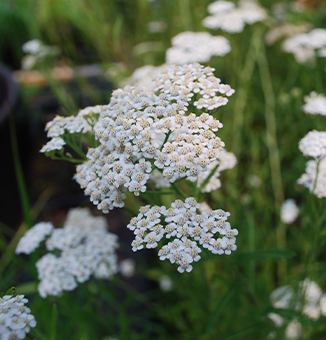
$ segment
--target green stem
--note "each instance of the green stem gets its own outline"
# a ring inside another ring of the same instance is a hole
[[[275,114],[275,97],[268,63],[264,44],[263,43],[256,47],[257,59],[263,92],[265,100],[265,110],[266,132],[266,140],[269,153],[269,159],[271,171],[272,186],[274,194],[275,213],[279,215],[280,207],[284,200],[284,196],[282,182],[281,169],[277,138],[277,132]],[[282,249],[286,249],[286,226],[284,223],[280,223],[276,229],[276,238],[277,246]],[[281,281],[286,275],[287,270],[286,267],[286,261],[284,259],[278,263],[278,276]]]
[[[170,135],[172,131],[170,130],[169,130],[165,137],[165,139],[160,149],[161,152],[163,148],[166,142],[167,142]]]
[[[29,332],[29,333],[26,334],[26,337],[33,340],[40,340],[38,338]]]
[[[9,116],[10,134],[12,150],[13,157],[15,169],[18,188],[20,195],[20,199],[21,203],[26,224],[28,229],[33,226],[33,220],[32,216],[30,212],[30,205],[25,182],[22,169],[20,160],[16,134],[15,123],[14,119],[13,112],[9,112]]]
[[[184,198],[188,197],[187,196],[187,194],[186,194],[182,191],[181,190],[181,189],[177,187],[175,183],[171,183],[172,188],[174,189],[177,194]]]
[[[68,134],[66,139],[65,137],[66,144],[72,148],[77,154],[84,158],[84,160],[87,160],[87,158],[85,154],[81,149],[80,147],[76,145],[74,138],[75,137],[69,134]]]
[[[146,190],[146,194],[153,195],[172,195],[176,193],[172,191],[150,191]]]
[[[241,144],[242,132],[244,120],[244,110],[247,100],[247,90],[254,71],[254,66],[256,61],[255,54],[255,46],[261,41],[262,31],[258,29],[253,35],[251,41],[242,72],[239,78],[239,91],[238,89],[234,107],[233,120],[233,128],[232,149],[235,155],[240,155],[241,149]],[[237,175],[238,168],[237,166],[234,173],[236,177]]]
[[[183,26],[185,31],[190,30],[192,30],[192,23],[193,21],[191,15],[191,11],[190,7],[189,0],[179,0],[180,14],[181,19],[183,23]]]
[[[217,170],[219,166],[219,162],[212,170],[210,173],[201,184],[199,188],[197,188],[195,196],[196,199],[198,195],[199,196],[198,198],[199,200],[201,196],[200,195],[202,190],[208,183]]]
[[[57,156],[53,155],[52,154],[51,159],[58,160],[62,160],[67,161],[73,163],[80,163],[80,164],[85,162],[85,160],[84,159],[80,159],[70,158],[63,155]]]

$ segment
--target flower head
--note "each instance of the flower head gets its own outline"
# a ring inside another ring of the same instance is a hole
[[[236,249],[235,241],[238,234],[238,229],[232,229],[226,218],[231,214],[220,209],[216,210],[208,210],[203,214],[199,212],[200,206],[193,197],[188,197],[185,201],[177,200],[173,203],[169,209],[165,207],[152,207],[147,211],[145,215],[140,211],[139,215],[131,220],[127,227],[134,232],[135,238],[132,243],[134,252],[144,248],[156,248],[159,242],[165,238],[170,241],[162,246],[158,253],[159,258],[162,260],[168,259],[172,264],[177,264],[179,273],[192,271],[193,267],[192,264],[200,260],[201,247],[206,248],[214,254],[229,254]],[[222,237],[215,238],[217,235]],[[151,218],[154,214],[155,218]]]

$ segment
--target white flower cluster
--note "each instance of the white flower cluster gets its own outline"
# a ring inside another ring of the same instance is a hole
[[[172,47],[166,50],[166,64],[173,64],[181,65],[196,62],[208,62],[212,56],[223,56],[230,52],[231,48],[229,42],[225,37],[219,36],[213,36],[206,32],[188,32],[183,32],[172,38]]]
[[[309,96],[305,96],[304,99],[306,104],[302,107],[302,108],[305,113],[312,114],[320,114],[326,116],[326,99],[325,95],[321,94],[318,94],[314,91],[312,91]]]
[[[64,135],[68,133],[69,134],[82,133],[84,134],[93,130],[93,126],[97,123],[98,118],[102,106],[98,105],[93,107],[87,107],[82,110],[75,116],[65,117],[57,115],[54,119],[46,124],[47,137],[52,138],[48,143],[43,146],[40,152],[50,152],[55,150],[59,151],[66,143],[64,139]]]
[[[156,206],[152,207],[148,205],[140,207],[139,213],[137,217],[132,218],[127,227],[134,232],[135,238],[132,243],[133,252],[145,248],[156,248],[158,244],[164,237],[171,240],[159,250],[158,255],[161,261],[167,259],[172,263],[177,263],[179,273],[192,271],[192,263],[200,260],[200,254],[202,251],[198,244],[215,254],[229,254],[236,249],[236,236],[238,233],[238,229],[232,229],[227,219],[231,214],[220,209],[216,210],[210,210],[203,214],[196,212],[201,207],[193,197],[188,197],[184,202],[179,199],[172,203],[170,208]],[[218,233],[220,237],[214,238]]]
[[[281,220],[283,223],[290,224],[294,222],[297,218],[299,213],[299,210],[294,199],[288,199],[284,201],[281,207],[281,212],[280,214]]]
[[[300,150],[305,156],[312,157],[318,160],[326,156],[326,132],[313,130],[308,133],[305,137],[300,140],[299,144],[299,148]]]
[[[210,4],[207,9],[210,14],[213,15],[207,17],[203,20],[202,25],[208,28],[213,29],[220,29],[227,32],[232,33],[238,33],[243,31],[245,24],[252,24],[261,21],[265,19],[267,15],[265,10],[253,0],[245,0],[239,1],[239,6],[236,8],[234,3],[228,1],[220,0]]]
[[[298,179],[298,183],[304,185],[309,188],[309,190],[319,198],[326,197],[326,132],[322,132],[314,130],[308,133],[299,143],[299,148],[305,156],[312,157],[315,159],[313,160],[309,160],[306,164],[306,172]]]
[[[16,254],[25,253],[25,254],[29,254],[39,247],[40,243],[41,242],[45,240],[46,236],[50,235],[53,231],[53,227],[52,223],[48,222],[40,222],[27,231],[23,237],[20,240],[16,248]]]
[[[43,42],[37,39],[33,39],[23,44],[22,48],[23,52],[27,54],[22,60],[22,69],[25,70],[30,70],[38,63],[42,61],[47,57],[55,56],[59,54],[60,50],[58,47],[54,46],[48,46],[43,44]]]
[[[286,286],[280,287],[273,291],[270,297],[274,308],[279,309],[290,309],[300,311],[305,315],[311,319],[316,320],[322,316],[326,316],[326,296],[316,282],[312,281],[307,278],[299,284],[299,289],[297,294],[291,286]],[[285,339],[301,339],[303,326],[295,319],[287,320],[288,324],[285,330]],[[281,327],[285,322],[283,317],[276,313],[269,313],[268,317],[274,322],[277,327]]]
[[[36,326],[36,322],[34,316],[30,314],[31,310],[24,305],[29,301],[22,295],[18,295],[14,296],[10,295],[4,295],[0,300],[0,340],[7,340],[24,339],[29,331]]]
[[[107,231],[108,226],[104,217],[93,217],[88,209],[80,208],[70,209],[63,227],[58,229],[49,228],[49,223],[40,223],[30,229],[20,242],[24,246],[20,246],[16,249],[16,253],[29,253],[38,246],[42,236],[48,235],[52,232],[51,236],[46,240],[46,250],[60,252],[59,256],[49,253],[43,256],[36,264],[40,281],[38,288],[39,292],[42,297],[49,295],[59,295],[65,290],[72,290],[76,288],[77,282],[81,283],[87,281],[92,274],[97,278],[111,278],[117,271],[117,258],[115,252],[118,246],[117,241],[117,236]]]
[[[326,29],[317,28],[307,33],[299,34],[284,41],[283,48],[286,52],[293,53],[298,63],[302,64],[314,59],[316,55],[322,57],[326,57]]]
[[[298,183],[303,185],[309,189],[311,193],[315,195],[319,198],[326,197],[326,158],[319,160],[309,160],[306,165],[305,173],[298,179]]]
[[[265,37],[265,41],[267,45],[271,45],[273,44],[278,40],[284,38],[289,38],[296,35],[308,32],[312,28],[310,23],[303,22],[301,23],[295,24],[287,23],[271,28],[267,33]]]
[[[161,172],[165,181],[172,183],[179,179],[187,179],[194,182],[203,175],[209,165],[218,158],[225,143],[215,134],[223,125],[208,113],[221,106],[226,105],[228,101],[227,97],[232,95],[234,91],[229,85],[223,84],[213,74],[214,69],[197,63],[188,65],[164,67],[155,79],[156,91],[160,90],[159,96],[152,92],[147,92],[144,88],[127,86],[123,89],[114,90],[110,103],[102,108],[99,121],[94,130],[100,146],[96,148],[89,148],[87,155],[88,161],[77,166],[77,172],[74,177],[94,204],[101,210],[106,213],[115,207],[123,207],[126,196],[124,192],[128,191],[137,196],[142,192],[146,192],[146,184],[150,178],[151,171],[156,168]],[[187,112],[190,105],[197,109],[205,112],[200,115]]]

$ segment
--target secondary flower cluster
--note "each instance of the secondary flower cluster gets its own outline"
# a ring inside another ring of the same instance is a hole
[[[209,113],[221,106],[226,105],[228,101],[227,97],[232,95],[234,91],[229,85],[223,84],[213,74],[214,69],[197,63],[188,65],[164,67],[154,80],[155,90],[160,92],[159,96],[142,88],[127,86],[123,89],[114,90],[110,103],[106,106],[102,106],[99,120],[94,129],[96,137],[100,143],[99,147],[89,149],[87,155],[88,161],[77,166],[77,171],[74,177],[94,204],[101,210],[106,213],[115,207],[123,207],[126,190],[137,196],[146,190],[146,184],[150,180],[152,171],[157,168],[162,174],[165,181],[171,183],[183,178],[194,182],[203,175],[212,162],[218,160],[225,143],[215,134],[223,125]],[[189,106],[204,113],[198,114],[188,112]]]
[[[58,115],[51,121],[46,124],[47,137],[52,139],[45,145],[44,145],[40,151],[46,153],[53,151],[60,151],[66,143],[65,138],[68,134],[75,134],[80,133],[84,134],[92,130],[97,121],[101,106],[98,105],[93,107],[87,107],[82,110],[80,110],[77,116],[63,117]]]
[[[284,41],[283,48],[286,52],[293,53],[298,63],[305,63],[310,60],[315,58],[316,55],[320,57],[326,57],[326,30],[321,28],[317,28],[307,33],[299,34]]]
[[[262,21],[266,18],[266,11],[254,1],[250,0],[245,0],[239,1],[239,6],[236,8],[234,3],[227,1],[222,0],[211,3],[207,8],[208,12],[213,15],[207,17],[203,20],[202,25],[208,28],[213,29],[221,29],[224,31],[231,33],[238,33],[243,31],[245,24],[252,24],[257,22]]]
[[[160,249],[158,255],[161,260],[168,259],[172,264],[175,263],[179,266],[178,270],[181,274],[185,271],[190,272],[192,269],[192,263],[200,260],[200,254],[202,250],[199,246],[206,248],[214,254],[225,254],[229,255],[232,251],[236,250],[235,237],[238,233],[238,229],[231,229],[230,223],[226,221],[231,214],[220,209],[207,211],[203,214],[197,212],[201,206],[192,196],[183,201],[179,199],[172,203],[170,208],[148,205],[140,207],[139,213],[137,217],[132,218],[127,227],[134,232],[135,238],[132,243],[133,252],[144,248],[156,248],[158,244],[164,237],[171,240]],[[219,237],[216,238],[217,233]]]
[[[38,288],[39,292],[42,297],[49,295],[59,295],[66,290],[74,290],[77,286],[77,282],[81,283],[87,281],[92,275],[97,278],[111,278],[117,271],[117,258],[115,252],[118,246],[117,241],[117,236],[107,231],[108,226],[104,217],[93,217],[90,213],[88,209],[80,208],[70,209],[63,228],[54,229],[51,223],[40,223],[31,228],[20,241],[16,249],[16,253],[29,253],[38,247],[40,242],[44,240],[46,235],[51,235],[46,241],[46,250],[60,252],[59,256],[49,253],[43,256],[36,264],[40,281]]]
[[[22,295],[18,295],[14,296],[10,295],[4,295],[0,300],[0,340],[24,339],[29,331],[36,326],[36,322],[34,316],[30,314],[31,310],[24,305],[29,301]]]
[[[306,163],[306,172],[298,179],[298,183],[304,185],[309,188],[310,192],[314,193],[319,198],[326,197],[326,132],[313,130],[308,133],[299,143],[299,148],[305,156],[314,158]],[[303,107],[303,111],[310,114],[317,114],[326,115],[325,104],[326,106],[326,99],[324,95],[315,93],[314,91],[304,98],[306,103]],[[326,29],[325,31],[325,41],[326,39]]]
[[[322,316],[326,316],[326,296],[316,282],[307,279],[299,283],[299,288],[297,292],[290,286],[286,286],[280,287],[273,291],[270,297],[274,308],[279,309],[293,310],[300,311],[309,318],[315,320],[319,319]],[[267,316],[274,322],[277,327],[281,327],[288,320],[288,324],[285,329],[285,339],[300,339],[304,330],[302,324],[295,319],[286,320],[280,315],[276,313],[271,313]],[[274,338],[271,333],[271,338]]]
[[[318,198],[326,197],[326,132],[322,132],[314,130],[308,133],[299,143],[299,148],[305,156],[311,157],[315,158],[313,160],[309,160],[306,164],[306,172],[298,179],[298,183],[307,186]]]
[[[22,60],[22,69],[25,70],[30,70],[39,63],[43,61],[48,57],[52,57],[56,56],[60,53],[60,49],[58,47],[54,46],[50,46],[44,45],[41,41],[37,39],[33,39],[23,44],[22,49],[25,54],[26,52],[26,54]]]
[[[302,108],[305,113],[316,115],[314,114],[320,114],[326,116],[326,99],[325,95],[316,93],[315,91],[312,91],[309,96],[304,96],[305,104]]]
[[[183,32],[172,38],[172,47],[166,50],[166,64],[175,64],[182,65],[187,63],[200,62],[208,62],[212,56],[223,56],[230,52],[231,48],[228,40],[221,36],[213,36],[207,32]]]

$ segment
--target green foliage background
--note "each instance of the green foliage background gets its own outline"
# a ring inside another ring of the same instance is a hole
[[[221,340],[242,339],[267,339],[272,330],[277,333],[276,339],[283,339],[284,328],[276,328],[266,315],[274,311],[269,296],[275,288],[288,284],[297,287],[299,282],[308,277],[326,291],[325,232],[326,209],[325,200],[316,198],[296,182],[304,171],[306,160],[298,148],[298,142],[313,128],[324,132],[326,125],[325,117],[306,115],[302,112],[303,97],[311,92],[326,93],[325,58],[319,58],[314,66],[297,64],[293,56],[282,51],[280,41],[270,46],[265,45],[264,36],[277,22],[270,21],[245,27],[242,33],[232,35],[221,31],[210,33],[222,35],[229,39],[232,50],[225,58],[215,57],[209,63],[216,68],[215,75],[236,90],[226,106],[220,109],[218,118],[224,126],[219,133],[228,151],[233,151],[238,160],[237,166],[221,175],[222,187],[205,198],[213,209],[221,208],[231,212],[231,225],[239,230],[237,241],[238,250],[230,256],[214,256],[204,252],[201,260],[190,274],[181,275],[168,263],[163,263],[156,259],[155,251],[145,250],[143,255],[136,255],[137,277],[145,283],[145,289],[139,289],[139,284],[117,276],[112,282],[89,281],[59,298],[40,299],[36,291],[37,277],[34,264],[40,254],[34,254],[32,260],[13,254],[18,238],[11,226],[1,225],[0,292],[14,285],[19,294],[26,294],[30,301],[29,305],[38,323],[33,333],[40,339],[50,340],[59,339],[102,339],[106,336],[113,336],[119,339],[217,339]],[[0,59],[18,69],[22,56],[21,45],[29,39],[40,38],[45,44],[60,46],[62,63],[72,66],[95,63],[107,70],[123,62],[124,74],[129,74],[137,67],[148,64],[161,65],[172,36],[187,30],[207,31],[200,23],[207,14],[208,0],[149,1],[143,0],[4,0],[0,5]],[[294,23],[308,21],[315,27],[326,28],[326,10],[323,2],[309,2],[311,7],[302,12],[288,11],[283,21]],[[295,316],[304,326],[305,339],[322,339],[326,337],[325,316],[314,322],[295,310],[282,315],[289,320]],[[280,207],[285,198],[295,198],[301,212],[298,219],[293,225],[283,225],[279,217]],[[72,105],[63,97],[58,95],[61,84],[52,83],[52,92],[59,100],[62,112],[71,112]],[[175,284],[172,292],[161,292],[157,283],[161,275],[168,275]],[[148,22],[158,20],[166,22],[166,31],[159,33],[150,33],[147,29]],[[250,186],[251,175],[259,176],[262,185],[256,187]],[[139,53],[135,47],[144,42],[148,43],[144,52]],[[26,101],[35,89],[22,89]],[[274,0],[260,1],[270,11]],[[36,220],[41,210],[33,209],[31,218]],[[289,10],[291,3],[283,2]],[[106,102],[111,97],[107,92]]]

